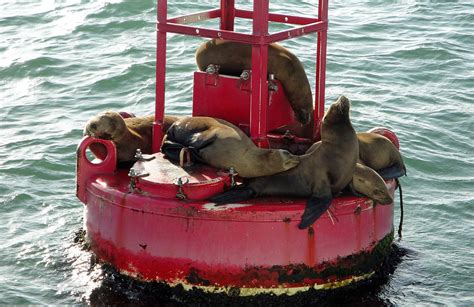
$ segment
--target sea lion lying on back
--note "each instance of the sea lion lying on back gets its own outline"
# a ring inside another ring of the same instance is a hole
[[[300,156],[300,163],[294,168],[279,174],[249,179],[241,186],[213,197],[209,199],[217,204],[233,203],[259,196],[288,196],[309,198],[298,228],[303,229],[309,227],[327,210],[331,203],[333,195],[337,194],[352,181],[358,157],[358,142],[356,134],[351,124],[349,115],[350,107],[350,101],[342,95],[329,109],[323,118],[321,125],[321,144],[310,153]]]
[[[239,128],[224,120],[207,117],[187,117],[178,120],[170,126],[163,141],[161,150],[169,159],[178,161],[182,149],[186,148],[191,151],[196,160],[203,162],[214,167],[228,170],[231,166],[242,177],[253,177],[270,175],[290,169],[294,167],[299,163],[299,159],[287,151],[282,149],[266,149],[257,147],[248,136],[243,133]]]
[[[311,88],[302,64],[296,56],[287,49],[275,43],[268,46],[268,72],[273,73],[276,79],[280,81],[298,121],[305,125],[310,123],[312,119],[313,106]],[[208,65],[212,64],[220,66],[219,72],[226,74],[239,76],[243,70],[251,69],[252,55],[252,45],[234,42],[218,39],[214,39],[203,44],[197,49],[196,56],[196,61],[198,66],[201,71],[205,71]]]
[[[84,134],[96,138],[110,140],[115,144],[117,151],[117,161],[122,162],[133,161],[137,149],[140,149],[143,154],[152,154],[152,130],[154,119],[154,115],[150,115],[137,117],[123,118],[118,112],[108,111],[91,118],[86,124],[84,130]],[[98,158],[103,160],[106,156],[106,148],[101,144],[90,144],[90,151]],[[163,130],[166,131],[172,123],[180,117],[166,115],[164,118]]]

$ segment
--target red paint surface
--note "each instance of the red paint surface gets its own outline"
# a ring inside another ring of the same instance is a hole
[[[117,269],[138,274],[141,278],[173,282],[188,275],[191,269],[199,271],[201,277],[207,279],[212,285],[253,286],[275,286],[275,279],[260,276],[255,280],[248,268],[257,267],[270,268],[275,265],[303,264],[316,269],[323,263],[331,262],[337,264],[338,258],[369,250],[380,240],[392,232],[393,205],[371,207],[371,202],[364,198],[343,197],[333,200],[332,209],[334,224],[327,212],[312,226],[313,232],[297,228],[305,203],[304,199],[263,198],[245,202],[248,206],[234,208],[230,205],[217,207],[202,201],[185,202],[174,198],[161,198],[139,193],[128,193],[128,178],[123,170],[116,175],[103,175],[92,179],[87,185],[86,226],[88,235],[92,241],[93,250],[105,261],[113,264]],[[390,181],[389,186],[392,192],[396,185]],[[304,285],[303,281],[290,286]],[[337,276],[344,279],[348,276]]]

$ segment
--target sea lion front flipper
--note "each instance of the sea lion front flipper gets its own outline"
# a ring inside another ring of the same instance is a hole
[[[243,185],[241,185],[237,187],[230,190],[214,196],[208,199],[210,200],[210,201],[215,203],[217,205],[223,205],[229,203],[235,203],[237,202],[246,200],[256,196],[256,195],[255,191],[251,188],[247,186]]]
[[[312,225],[329,207],[331,203],[332,199],[331,193],[329,196],[319,197],[313,196],[308,200],[303,214],[301,218],[300,224],[298,226],[299,229],[304,229]]]
[[[394,165],[388,167],[377,170],[377,173],[385,180],[393,179],[401,177],[406,175],[406,169],[403,167],[398,166],[400,165]]]

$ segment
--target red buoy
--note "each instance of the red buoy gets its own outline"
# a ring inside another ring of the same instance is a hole
[[[159,151],[163,133],[166,50],[166,32],[214,38],[219,38],[252,44],[252,68],[249,79],[243,80],[237,77],[194,72],[193,115],[206,115],[226,119],[247,132],[258,146],[286,148],[295,152],[304,152],[318,137],[318,128],[324,112],[327,17],[327,0],[319,0],[317,18],[268,13],[268,0],[255,1],[253,12],[235,8],[233,0],[221,0],[220,9],[172,18],[167,17],[167,1],[158,1],[156,99],[153,145],[153,159],[140,160],[130,169],[118,168],[116,149],[113,142],[86,137],[80,142],[77,153],[77,196],[84,203],[85,227],[92,251],[103,261],[112,265],[121,272],[140,280],[162,282],[172,287],[180,285],[185,289],[197,288],[207,292],[246,296],[267,293],[290,295],[311,289],[330,289],[370,278],[388,254],[393,238],[393,205],[376,205],[371,199],[351,196],[335,197],[329,210],[308,229],[302,230],[297,228],[306,203],[305,199],[273,197],[252,199],[241,203],[218,206],[206,200],[233,184],[233,175],[207,166],[197,166],[186,170],[166,160]],[[292,124],[294,118],[285,93],[281,90],[269,92],[266,69],[268,44],[314,32],[318,33],[316,76],[316,91],[313,138],[304,138],[293,135],[291,129],[283,133],[275,132],[275,128]],[[253,18],[253,34],[238,33],[233,30],[234,18]],[[221,21],[219,30],[191,26],[187,23],[219,17]],[[106,151],[101,160],[90,161],[86,154],[89,147],[99,143]],[[289,30],[268,34],[268,21],[298,25]],[[395,180],[385,183],[392,194],[396,188]],[[388,130],[383,130],[384,135],[392,136]]]

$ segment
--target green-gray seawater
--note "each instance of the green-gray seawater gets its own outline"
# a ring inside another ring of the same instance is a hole
[[[141,303],[140,288],[120,287],[101,296],[101,285],[105,277],[100,265],[91,264],[91,255],[74,242],[75,235],[82,227],[82,205],[75,196],[75,152],[86,119],[103,110],[126,110],[138,114],[152,113],[154,104],[155,26],[156,4],[150,0],[67,1],[24,0],[0,2],[0,304],[104,304],[124,302]],[[474,1],[416,1],[352,1],[332,0],[330,4],[326,101],[331,102],[343,93],[352,100],[352,122],[359,132],[378,126],[387,126],[397,133],[409,175],[401,179],[404,190],[405,214],[403,240],[397,245],[406,251],[387,282],[377,290],[360,297],[355,291],[345,303],[400,305],[474,305],[474,5]],[[166,101],[168,113],[190,114],[195,48],[204,40],[169,34]],[[284,42],[303,62],[310,80],[315,80],[315,34]],[[295,14],[309,14],[317,8],[310,3],[292,0],[271,2],[271,11]],[[202,10],[218,5],[217,1],[169,1],[169,15]],[[236,29],[249,32],[250,23],[239,21]],[[236,1],[239,6],[250,7],[249,1]],[[281,25],[272,25],[271,30],[282,29]],[[217,22],[204,23],[215,27]]]

